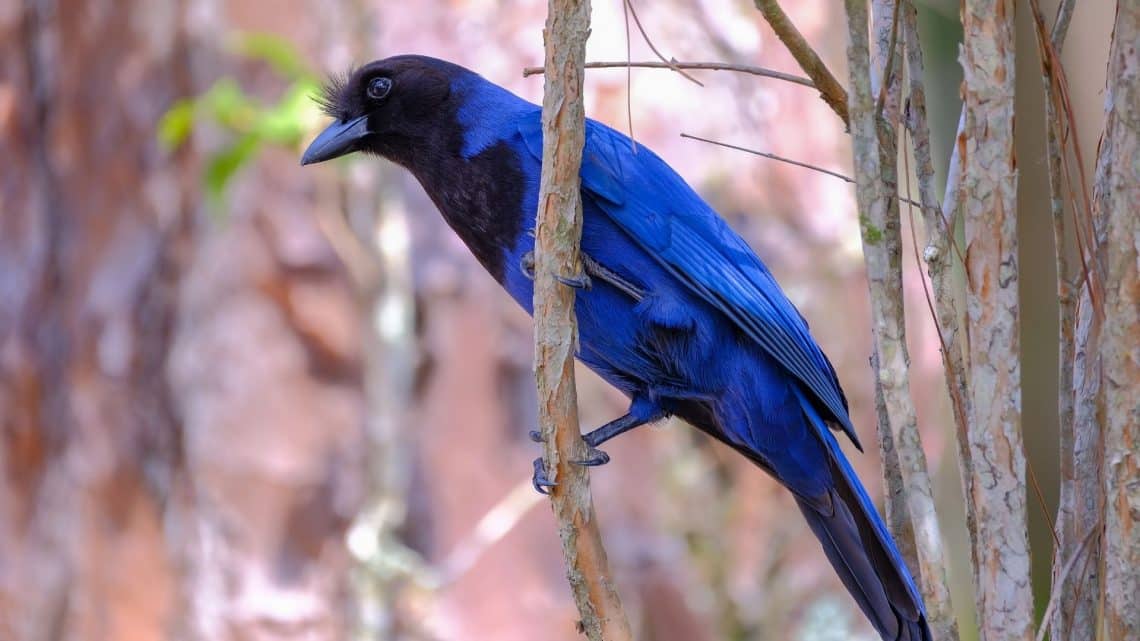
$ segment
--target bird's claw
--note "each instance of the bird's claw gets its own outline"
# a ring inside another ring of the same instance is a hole
[[[610,462],[610,457],[607,453],[592,446],[589,446],[586,458],[579,460],[572,461],[573,464],[581,466],[589,466],[591,467],[604,465]]]
[[[528,437],[532,442],[537,443],[544,443],[544,439],[540,431],[536,430],[532,430],[528,432]]]
[[[579,289],[584,289],[588,290],[592,288],[592,282],[590,277],[587,273],[583,272],[581,274],[571,277],[556,275],[555,279],[559,282],[567,286]],[[533,250],[524,254],[520,259],[519,264],[522,274],[528,279],[533,281],[535,278],[535,258]]]
[[[584,272],[577,275],[568,277],[567,276],[555,275],[556,280],[566,286],[578,289],[589,290],[592,288],[592,279]]]
[[[543,457],[539,457],[534,460],[533,465],[532,485],[537,492],[544,495],[549,495],[549,489],[558,485],[549,479],[546,473]]]

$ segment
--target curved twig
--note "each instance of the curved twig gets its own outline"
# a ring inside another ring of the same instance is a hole
[[[717,62],[680,62],[676,61],[666,62],[641,61],[637,62],[616,61],[586,62],[584,68],[588,69],[609,68],[642,68],[675,70],[682,69],[732,71],[776,79],[808,87],[815,88],[811,80],[804,77],[755,66]],[[543,67],[528,67],[523,70],[523,77],[542,74],[546,71]]]

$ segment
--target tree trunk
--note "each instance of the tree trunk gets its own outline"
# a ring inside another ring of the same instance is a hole
[[[0,153],[5,160],[0,186],[0,426],[0,638],[18,641],[48,639],[114,640],[332,637],[343,627],[344,527],[355,508],[362,418],[355,344],[354,302],[336,258],[324,246],[302,194],[277,195],[253,188],[254,198],[236,199],[223,224],[211,224],[199,210],[200,183],[192,149],[169,155],[157,146],[157,122],[175,100],[206,89],[198,70],[217,68],[211,50],[218,11],[208,0],[37,0],[0,12]]]
[[[1025,456],[1021,431],[1018,283],[1016,220],[1016,165],[1014,154],[1014,4],[1011,0],[968,0],[963,4],[966,141],[963,157],[962,194],[966,237],[967,303],[971,407],[973,412],[967,435],[971,454],[963,471],[968,501],[974,504],[977,527],[972,533],[975,567],[975,584],[981,640],[1031,639],[1034,631],[1027,525]]]
[[[1118,5],[1108,66],[1106,126],[1102,137],[1097,172],[1097,202],[1105,229],[1105,243],[1101,250],[1104,262],[1104,321],[1099,343],[1103,370],[1104,417],[1105,529],[1103,556],[1104,616],[1108,640],[1117,641],[1140,638],[1140,508],[1140,216],[1136,215],[1140,197],[1140,53],[1140,1],[1122,0]]]

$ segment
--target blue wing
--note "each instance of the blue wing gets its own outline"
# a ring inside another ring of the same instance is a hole
[[[587,120],[581,177],[583,194],[681,282],[724,314],[799,381],[861,450],[848,414],[847,405],[832,366],[811,337],[806,322],[784,294],[767,268],[749,247],[665,162],[640,144],[635,154],[629,138],[595,121]],[[531,117],[519,123],[519,131],[530,154],[541,160],[542,133],[539,118]]]

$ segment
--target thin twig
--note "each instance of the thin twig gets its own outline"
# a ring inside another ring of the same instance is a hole
[[[632,42],[630,28],[629,6],[627,2],[623,2],[623,11],[626,41],[627,56],[626,77],[627,90],[626,95],[628,125],[631,151],[635,153],[638,151],[633,129],[632,104],[632,51],[631,53]],[[527,75],[524,69],[524,78]]]
[[[840,173],[808,163],[784,157],[773,153],[756,150],[728,143],[705,138],[681,132],[680,137],[695,140],[719,146],[736,150],[819,172],[839,179],[851,184],[855,184],[855,179]],[[899,196],[899,201],[920,207],[920,203]]]
[[[587,69],[612,68],[640,68],[676,70],[683,69],[732,71],[776,79],[808,87],[814,88],[815,86],[810,79],[804,77],[755,66],[718,62],[680,62],[676,61],[664,62],[641,61],[637,62],[617,61],[603,61],[601,62],[588,62],[583,66]],[[527,77],[544,73],[545,69],[541,67],[528,67],[523,70],[523,76]]]
[[[754,4],[815,86],[820,92],[822,98],[842,120],[845,126],[849,126],[848,96],[846,91],[784,12],[777,0],[754,0]]]
[[[671,58],[666,58],[657,48],[641,23],[638,15],[632,4],[632,0],[624,0],[625,7],[633,18],[634,22],[646,43],[657,57],[664,63],[670,66],[670,68],[699,86],[705,86],[701,82],[685,72],[676,65],[676,61]]]
[[[1090,287],[1090,293],[1095,304],[1102,294],[1100,276],[1096,271],[1095,262],[1085,258],[1092,255],[1092,223],[1093,215],[1078,133],[1069,95],[1067,77],[1061,63],[1058,45],[1062,45],[1073,9],[1064,7],[1064,2],[1058,9],[1058,22],[1050,34],[1045,25],[1043,13],[1037,0],[1031,0],[1029,4],[1034,22],[1044,78],[1047,84],[1046,103],[1047,115],[1055,116],[1058,112],[1064,114],[1068,123],[1068,131],[1072,136],[1072,147],[1078,163],[1078,175],[1084,206],[1080,211],[1085,215],[1077,224],[1077,247],[1082,265],[1082,277]],[[1064,128],[1059,126],[1057,135],[1061,137],[1060,146],[1062,153],[1066,137]],[[1084,238],[1089,240],[1090,245],[1083,244],[1079,228],[1082,221],[1086,226]]]
[[[577,350],[577,327],[574,307],[575,291],[557,281],[556,275],[579,273],[582,208],[579,176],[584,142],[585,120],[582,96],[586,42],[590,21],[590,0],[548,0],[544,67],[550,70],[545,79],[542,115],[543,153],[536,227],[534,299],[535,339],[535,369],[540,428],[544,439],[544,469],[556,485],[550,493],[571,589],[580,617],[581,627],[591,641],[632,641],[631,629],[613,581],[591,497],[587,468],[571,463],[588,455],[580,435],[574,374],[574,356]]]
[[[1050,596],[1035,637],[1035,641],[1042,641],[1048,629],[1051,616],[1063,592],[1065,581],[1077,562],[1083,556],[1083,552],[1103,526],[1103,521],[1095,524],[1083,537],[1071,556],[1054,579]]]

